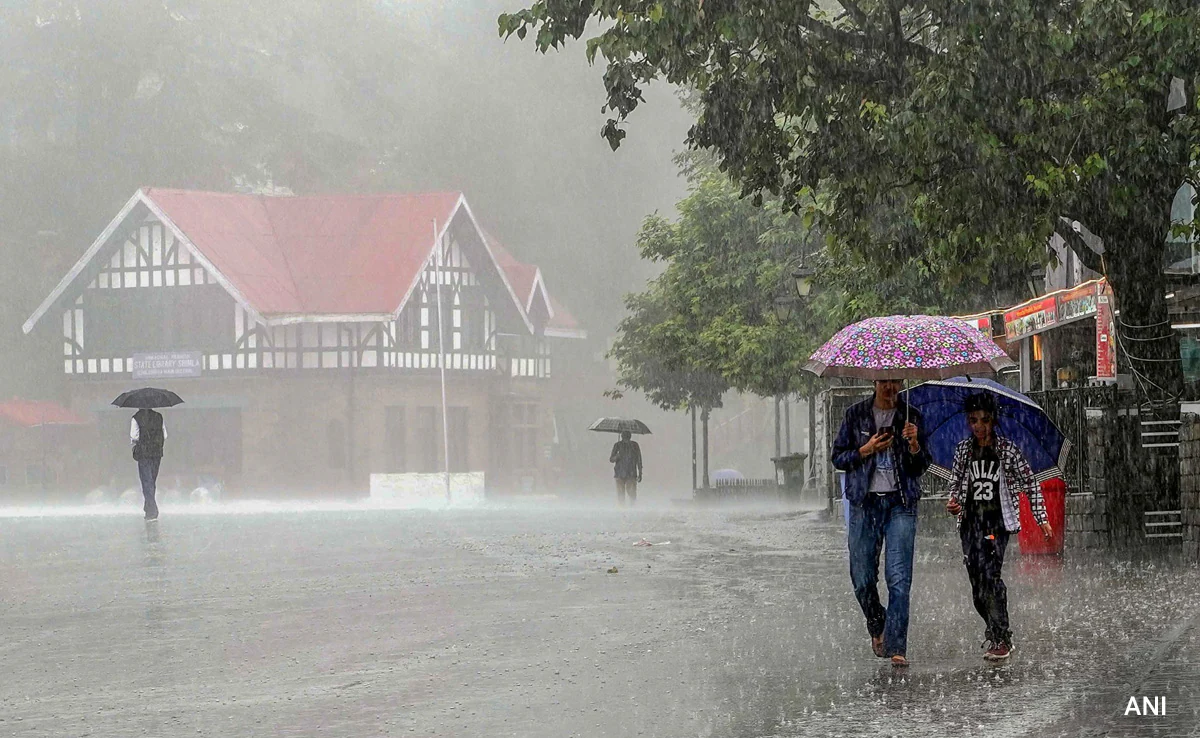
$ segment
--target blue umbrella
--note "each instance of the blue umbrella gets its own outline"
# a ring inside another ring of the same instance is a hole
[[[991,393],[997,408],[997,432],[1016,444],[1030,465],[1038,482],[1063,476],[1063,469],[1072,444],[1055,425],[1042,408],[1026,396],[989,379],[958,377],[927,382],[902,392],[903,399],[922,414],[933,463],[929,471],[949,481],[955,446],[970,434],[963,406],[967,397],[980,392]]]

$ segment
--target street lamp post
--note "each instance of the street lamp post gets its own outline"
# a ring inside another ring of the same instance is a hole
[[[802,263],[799,267],[791,273],[795,284],[796,294],[799,301],[807,301],[811,294],[815,272],[813,268]],[[808,419],[809,423],[808,436],[808,459],[810,466],[810,474],[815,476],[816,428],[815,395],[808,398]]]

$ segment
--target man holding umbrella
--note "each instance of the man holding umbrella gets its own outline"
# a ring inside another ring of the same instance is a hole
[[[145,388],[121,394],[112,404],[121,407],[131,407],[140,408],[130,421],[130,440],[133,458],[137,461],[140,481],[144,498],[144,514],[147,521],[157,520],[159,512],[156,502],[156,483],[167,435],[163,416],[152,408],[159,407],[170,407],[183,402],[173,391]]]
[[[642,479],[643,464],[639,443],[632,441],[632,434],[651,434],[649,429],[641,420],[618,418],[600,418],[589,427],[590,431],[620,433],[620,440],[615,443],[610,454],[609,462],[613,464],[619,504],[623,506],[627,496],[631,505],[636,503],[637,485]]]
[[[865,615],[873,652],[880,657],[890,657],[894,666],[906,666],[907,639],[920,481],[931,461],[924,438],[920,414],[897,398],[903,383],[896,379],[875,380],[873,396],[848,408],[833,448],[832,464],[846,474],[846,497],[849,503],[849,564],[854,593]],[[881,604],[877,585],[880,553],[886,542],[885,574],[889,598],[886,611]]]
[[[636,504],[637,490],[637,484],[642,480],[642,458],[639,444],[631,439],[631,434],[628,430],[621,433],[620,440],[615,443],[610,454],[609,462],[614,464],[614,475],[616,483],[619,504],[623,506],[628,495],[630,505]]]

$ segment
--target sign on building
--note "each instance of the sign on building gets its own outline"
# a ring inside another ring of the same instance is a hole
[[[182,352],[166,352],[134,354],[132,358],[132,379],[180,378],[199,377],[201,373],[202,356],[200,352],[180,351]]]
[[[992,331],[990,314],[979,316],[969,316],[961,317],[960,319],[975,328],[985,336],[992,339]]]
[[[1018,305],[1004,314],[1006,334],[1009,341],[1019,340],[1046,330],[1094,316],[1098,310],[1098,297],[1106,283],[1101,279]]]
[[[1058,322],[1061,324],[1092,316],[1097,313],[1097,300],[1100,284],[1092,282],[1081,286],[1061,294],[1057,296],[1058,302]]]
[[[1048,297],[1023,304],[1005,313],[1004,317],[1007,340],[1012,342],[1055,326],[1057,322],[1057,305],[1054,297]]]
[[[1105,281],[1101,286],[1101,291],[1097,298],[1096,357],[1096,377],[1106,379],[1112,379],[1116,377],[1117,370],[1116,351],[1114,344],[1115,330],[1112,307],[1112,292]]]

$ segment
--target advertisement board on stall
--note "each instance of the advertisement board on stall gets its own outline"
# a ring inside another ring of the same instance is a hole
[[[1057,306],[1056,299],[1052,296],[1044,298],[1020,305],[1004,314],[1006,340],[1013,342],[1050,328],[1057,325]]]
[[[1095,282],[1090,282],[1056,296],[1058,324],[1063,324],[1093,316],[1097,311],[1097,300],[1100,284]]]

